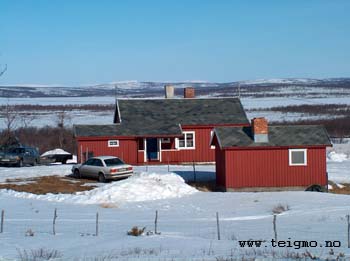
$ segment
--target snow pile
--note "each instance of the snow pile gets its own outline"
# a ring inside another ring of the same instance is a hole
[[[27,193],[1,190],[0,195],[9,195],[21,198],[26,198],[60,202],[65,202],[81,204],[121,203],[126,202],[134,202],[155,200],[173,198],[177,198],[197,192],[197,190],[186,184],[184,180],[179,176],[172,173],[168,174],[144,173],[137,174],[125,180],[114,182],[90,191],[78,192],[74,194],[54,194],[38,195]]]
[[[327,157],[329,161],[340,162],[342,162],[348,159],[347,155],[344,153],[338,153],[334,151],[332,151],[328,153]]]
[[[41,155],[42,157],[52,155],[69,155],[72,153],[67,152],[62,149],[56,148],[58,149],[51,150],[46,152]]]

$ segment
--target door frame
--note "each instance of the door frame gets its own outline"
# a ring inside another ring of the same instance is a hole
[[[160,161],[160,162],[162,161],[161,144],[161,138],[144,138],[144,162],[149,162],[148,156],[147,153],[147,139],[156,139],[157,141],[157,159],[153,159],[156,161]]]

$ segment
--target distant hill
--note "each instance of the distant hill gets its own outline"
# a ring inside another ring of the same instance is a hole
[[[163,96],[163,87],[166,85],[172,85],[175,89],[175,95],[182,95],[183,88],[190,86],[195,87],[197,96],[238,96],[238,86],[240,86],[240,95],[244,97],[274,96],[284,96],[291,92],[311,95],[324,94],[326,91],[330,95],[350,94],[350,78],[312,79],[288,78],[282,78],[280,79],[270,79],[252,80],[236,82],[219,83],[198,81],[170,82],[151,82],[127,81],[115,82],[103,84],[79,86],[61,86],[47,85],[47,86],[31,84],[27,85],[0,86],[0,97],[16,98],[53,97],[77,97],[100,96],[135,97],[156,97]]]

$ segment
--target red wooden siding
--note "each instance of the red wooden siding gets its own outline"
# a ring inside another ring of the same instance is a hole
[[[141,137],[83,137],[77,137],[78,157],[79,162],[82,155],[82,161],[86,161],[86,150],[92,153],[88,156],[108,155],[121,157],[129,164],[145,164],[144,154],[145,156],[144,139]],[[160,163],[169,163],[171,164],[195,162],[215,162],[215,149],[211,147],[210,143],[211,139],[211,132],[215,126],[186,126],[181,128],[184,131],[195,131],[195,149],[175,149],[175,138],[170,138],[170,143],[162,143],[161,147],[161,159]],[[119,147],[108,147],[108,140],[119,140]]]
[[[289,149],[254,149],[232,150],[224,150],[225,169],[218,169],[217,175],[220,182],[225,175],[226,183],[226,188],[264,187],[277,187],[300,186],[308,186],[313,184],[326,185],[326,153],[325,148],[307,148],[307,166],[289,166]],[[219,157],[223,157],[221,152]]]
[[[215,153],[216,163],[216,183],[218,187],[225,188],[226,186],[226,178],[225,174],[226,170],[225,155],[225,151],[220,149],[218,145],[216,145]]]
[[[211,134],[212,128],[209,127],[205,128],[198,128],[192,127],[194,128],[183,128],[183,131],[195,131],[195,149],[180,149],[162,150],[162,162],[168,163],[168,159],[170,163],[191,162],[195,161],[196,162],[215,162],[215,150],[210,148],[210,144]]]
[[[86,161],[86,151],[93,152],[93,156],[102,156],[100,155],[116,156],[121,158],[127,163],[132,164],[136,164],[138,159],[138,145],[136,139],[119,139],[115,137],[111,137],[110,139],[106,138],[107,139],[83,140],[78,140],[78,161],[80,162],[82,155],[82,161]],[[119,140],[119,147],[108,147],[108,140]],[[143,160],[143,154],[142,157]],[[82,149],[82,154],[81,152]]]

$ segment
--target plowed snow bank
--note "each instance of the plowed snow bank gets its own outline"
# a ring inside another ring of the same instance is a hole
[[[90,204],[113,203],[132,202],[145,201],[172,198],[176,198],[195,193],[197,190],[186,184],[180,176],[172,173],[168,174],[146,173],[140,173],[142,174],[137,174],[125,180],[114,182],[90,191],[80,192],[73,194],[53,194],[37,195],[29,193],[1,190],[0,195],[9,195],[21,198],[27,198],[61,202],[65,202],[81,204]]]

